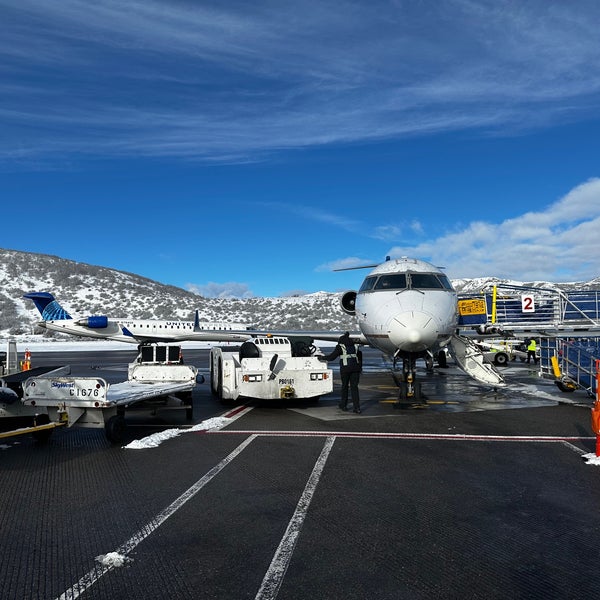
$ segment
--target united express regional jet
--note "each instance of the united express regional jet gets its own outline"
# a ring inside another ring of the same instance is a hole
[[[42,318],[38,325],[43,328],[65,334],[139,344],[159,342],[204,341],[229,342],[242,342],[251,338],[250,334],[243,331],[247,327],[238,323],[200,323],[197,310],[194,321],[112,319],[106,316],[91,316],[75,319],[56,301],[52,294],[45,292],[30,292],[23,297],[33,301]]]

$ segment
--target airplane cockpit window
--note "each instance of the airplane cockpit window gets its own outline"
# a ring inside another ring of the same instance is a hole
[[[403,273],[399,274],[394,274],[384,275],[380,276],[375,285],[374,289],[378,290],[405,289],[407,288],[406,274]]]
[[[444,275],[432,273],[395,273],[376,276],[369,276],[364,280],[358,292],[365,292],[373,290],[395,290],[416,289],[438,289],[453,290],[452,286],[448,278]]]
[[[363,282],[359,290],[359,292],[363,292],[372,290],[374,286],[377,279],[377,277],[375,276],[368,276]]]
[[[438,278],[437,274],[427,273],[411,273],[411,288],[416,289],[443,289],[442,282]]]
[[[444,288],[445,289],[449,290],[453,290],[454,289],[450,281],[446,275],[438,275],[438,277],[442,284]]]

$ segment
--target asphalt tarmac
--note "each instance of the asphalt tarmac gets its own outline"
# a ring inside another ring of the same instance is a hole
[[[589,415],[593,400],[583,392],[561,393],[552,383],[538,379],[533,366],[512,363],[503,371],[510,385],[497,391],[480,387],[454,368],[419,371],[427,401],[397,408],[397,392],[379,354],[367,350],[361,384],[362,415],[339,411],[339,376],[332,394],[315,402],[251,403],[225,408],[210,393],[207,382],[194,391],[194,420],[186,422],[185,411],[144,407],[127,412],[128,436],[123,445],[110,445],[101,429],[57,429],[45,445],[28,436],[2,440],[0,456],[1,527],[0,599],[92,598],[105,600],[279,598],[283,599],[590,598],[598,596],[600,577],[596,568],[600,538],[600,468],[583,459],[596,448]],[[134,351],[55,355],[50,360],[71,365],[73,374],[101,374],[114,382],[123,380]],[[124,447],[131,441],[174,430],[178,434],[151,448],[136,450]],[[185,361],[206,369],[206,350],[187,350]],[[226,416],[225,427],[201,431],[203,421]],[[37,353],[39,365],[47,358]]]

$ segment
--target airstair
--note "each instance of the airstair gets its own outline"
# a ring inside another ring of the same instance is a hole
[[[600,358],[600,290],[577,290],[568,292],[555,289],[499,284],[489,289],[482,290],[480,294],[459,295],[459,325],[463,330],[470,329],[480,334],[517,337],[525,341],[533,337],[539,342],[540,354],[540,375],[554,378],[559,388],[566,392],[581,388],[591,395],[596,395],[596,380],[597,362]]]

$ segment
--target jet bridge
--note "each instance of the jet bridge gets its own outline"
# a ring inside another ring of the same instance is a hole
[[[477,295],[459,295],[459,325],[466,328],[470,327],[481,333],[497,333],[503,330],[512,332],[516,335],[545,336],[556,335],[578,337],[590,337],[600,333],[600,290],[566,292],[554,289],[506,285],[495,285],[492,290],[485,290]]]
[[[476,295],[459,295],[458,307],[459,313],[459,326],[473,335],[489,335],[521,338],[526,340],[532,337],[539,340],[540,356],[540,375],[554,378],[560,390],[566,392],[584,388],[591,396],[596,394],[596,361],[600,356],[600,290],[584,290],[564,291],[551,288],[540,288],[499,284]]]

